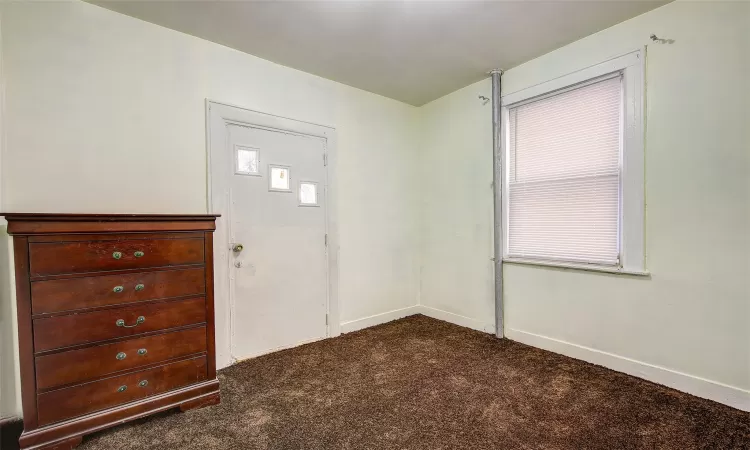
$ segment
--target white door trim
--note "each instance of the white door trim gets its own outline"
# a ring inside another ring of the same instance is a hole
[[[214,237],[215,307],[217,368],[227,367],[233,363],[231,353],[231,308],[232,302],[230,273],[229,228],[229,218],[228,198],[223,201],[215,201],[214,194],[224,192],[227,198],[229,194],[229,181],[212,173],[219,168],[212,167],[212,152],[227,151],[226,130],[228,125],[234,124],[318,137],[326,139],[326,182],[322,192],[326,200],[326,225],[327,229],[328,285],[327,312],[328,316],[327,337],[335,337],[341,333],[338,294],[338,283],[339,275],[338,264],[339,244],[336,195],[337,189],[336,165],[337,159],[336,130],[330,127],[268,114],[236,106],[213,101],[206,99],[207,194],[208,213],[221,214],[217,222],[217,229]],[[217,130],[218,125],[224,128]]]

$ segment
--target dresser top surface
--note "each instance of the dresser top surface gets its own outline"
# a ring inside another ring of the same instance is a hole
[[[215,214],[87,214],[65,213],[0,213],[8,222],[8,234],[49,234],[97,232],[111,233],[116,232],[173,231],[209,230],[215,229],[214,222],[221,215]]]
[[[101,214],[57,213],[35,213],[13,212],[4,213],[0,212],[0,216],[4,216],[9,221],[28,220],[41,221],[39,220],[70,221],[136,221],[189,220],[199,220],[214,219],[221,216],[218,214]]]

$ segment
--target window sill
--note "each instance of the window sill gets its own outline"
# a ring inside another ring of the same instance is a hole
[[[604,266],[600,266],[589,264],[536,260],[531,260],[516,258],[504,258],[502,262],[517,265],[525,265],[578,270],[605,273],[647,277],[651,275],[647,270],[641,271],[616,267]]]

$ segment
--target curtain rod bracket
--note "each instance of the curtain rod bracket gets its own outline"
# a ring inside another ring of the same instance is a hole
[[[663,44],[672,44],[675,42],[674,39],[670,39],[660,38],[655,35],[656,34],[652,34],[651,33],[650,38],[653,42]]]

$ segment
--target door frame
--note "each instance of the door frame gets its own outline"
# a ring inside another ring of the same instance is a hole
[[[209,213],[222,215],[217,220],[217,227],[214,236],[214,284],[217,370],[235,363],[231,354],[232,324],[231,315],[234,300],[231,285],[231,262],[229,226],[231,222],[231,212],[229,206],[229,180],[219,176],[219,168],[213,164],[215,152],[230,152],[227,137],[230,124],[317,137],[325,139],[326,177],[322,192],[325,197],[325,214],[327,241],[327,329],[326,338],[340,335],[339,282],[339,243],[336,194],[337,181],[336,172],[337,154],[336,129],[331,127],[269,114],[233,105],[206,99],[207,208]],[[215,202],[214,193],[224,193]]]

